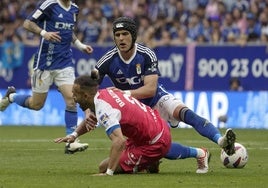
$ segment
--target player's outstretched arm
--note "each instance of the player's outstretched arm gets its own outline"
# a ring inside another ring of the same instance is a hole
[[[67,135],[67,136],[54,139],[55,144],[56,143],[60,143],[64,142],[71,143],[75,141],[76,137],[75,136],[71,134],[72,135]]]
[[[94,125],[90,123],[90,126],[86,121],[86,119],[84,119],[75,130],[74,132],[69,135],[67,135],[67,136],[54,139],[54,142],[57,143],[67,142],[70,143],[74,142],[76,139],[77,138],[82,135],[88,132],[89,132],[95,128],[95,125]]]
[[[112,141],[112,143],[110,151],[110,156],[102,161],[99,168],[100,172],[101,173],[95,174],[92,175],[94,176],[111,176],[115,173],[121,173],[123,172],[119,164],[119,162],[121,154],[125,147],[125,139],[120,128],[116,128],[109,136],[109,137]]]
[[[120,156],[125,147],[125,143],[126,141],[122,133],[121,128],[116,128],[109,136],[109,137],[112,141],[112,143],[110,151],[109,161],[106,172],[107,175],[113,175],[113,174],[118,168]]]

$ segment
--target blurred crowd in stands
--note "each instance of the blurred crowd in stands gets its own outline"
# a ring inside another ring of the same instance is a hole
[[[199,44],[235,44],[244,45],[249,43],[258,44],[267,44],[268,40],[268,0],[73,0],[80,8],[76,33],[80,40],[84,43],[102,45],[111,45],[113,41],[112,34],[112,23],[115,18],[121,16],[128,16],[134,18],[137,22],[139,26],[138,42],[143,43],[152,48],[165,45],[186,45],[192,42]],[[22,28],[22,24],[24,20],[33,10],[36,7],[38,0],[0,0],[0,45],[8,40],[15,41],[20,41],[27,45],[38,45],[39,41],[39,36],[35,36]]]

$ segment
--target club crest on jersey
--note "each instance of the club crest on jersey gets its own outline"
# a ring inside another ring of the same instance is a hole
[[[137,74],[141,74],[141,64],[136,64],[136,72]]]

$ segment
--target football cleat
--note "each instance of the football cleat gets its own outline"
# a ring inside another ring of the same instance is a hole
[[[230,128],[228,129],[227,129],[224,136],[223,137],[223,147],[222,147],[224,151],[225,151],[227,155],[233,155],[235,152],[235,145],[234,145],[236,140],[236,136],[232,129]]]
[[[88,148],[88,144],[86,143],[80,143],[77,141],[76,141],[72,143],[67,143],[65,147],[65,154],[73,154],[77,152],[81,152],[86,150]]]
[[[198,169],[197,167],[196,173],[200,173],[200,174],[202,173],[203,174],[208,172],[209,166],[208,166],[210,159],[211,156],[209,152],[206,148],[202,148],[202,151],[203,149],[205,155],[202,157],[198,157],[197,159],[197,163]]]
[[[8,107],[10,103],[12,103],[9,98],[9,95],[12,93],[16,93],[16,91],[15,87],[11,86],[9,87],[8,88],[5,95],[0,101],[0,111],[3,111]]]

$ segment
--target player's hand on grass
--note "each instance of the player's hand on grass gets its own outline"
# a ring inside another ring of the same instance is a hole
[[[97,173],[99,174],[94,174],[91,176],[111,176],[105,173]]]
[[[74,138],[76,137],[72,135],[68,135],[65,137],[57,138],[53,141],[56,143],[60,143],[65,142],[70,143],[74,142],[76,138]]]

